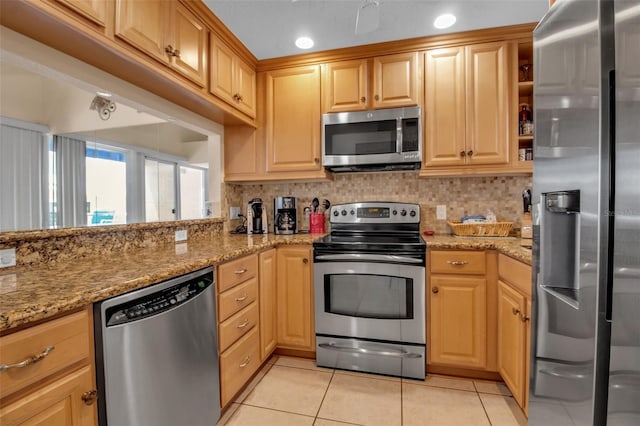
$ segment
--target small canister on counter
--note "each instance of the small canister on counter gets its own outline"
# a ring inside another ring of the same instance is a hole
[[[309,215],[310,227],[310,233],[325,233],[325,217],[324,213],[312,213]]]

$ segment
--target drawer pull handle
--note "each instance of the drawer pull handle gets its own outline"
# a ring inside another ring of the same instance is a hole
[[[244,269],[236,270],[235,269],[234,274],[239,275],[246,273],[249,270],[246,268],[242,268]]]
[[[45,358],[50,353],[55,349],[55,346],[48,346],[39,354],[31,356],[23,361],[13,364],[0,364],[0,372],[11,369],[18,368],[23,368],[27,366],[38,362]]]
[[[447,263],[451,265],[458,266],[460,266],[468,264],[468,262],[466,261],[454,261],[448,260]]]
[[[246,317],[244,321],[244,322],[240,324],[239,323],[236,327],[239,329],[245,328],[249,323],[249,321]]]
[[[236,302],[241,302],[247,299],[248,298],[247,294],[244,294],[243,296],[236,298],[235,299]]]
[[[250,363],[251,357],[249,356],[247,356],[239,366],[240,368],[244,368],[245,367]]]
[[[84,392],[81,397],[81,398],[85,405],[91,405],[97,400],[98,396],[97,394],[97,390],[89,390],[91,391]]]

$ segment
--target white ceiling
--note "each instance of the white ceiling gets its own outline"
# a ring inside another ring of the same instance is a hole
[[[317,51],[439,34],[533,22],[538,22],[548,9],[549,0],[379,0],[379,29],[366,34],[355,35],[356,12],[363,0],[203,0],[207,5],[229,28],[259,60]],[[458,21],[449,29],[439,30],[433,26],[434,18],[443,13],[454,13]],[[315,42],[314,47],[304,51],[297,48],[294,43],[298,36],[310,36]]]

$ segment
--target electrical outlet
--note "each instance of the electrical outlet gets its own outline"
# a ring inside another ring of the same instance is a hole
[[[239,219],[240,217],[241,210],[240,207],[230,207],[230,219]]]
[[[436,219],[441,220],[446,220],[447,218],[446,205],[437,205],[436,208]]]
[[[15,266],[16,264],[16,252],[15,248],[11,248],[7,249],[4,249],[0,250],[0,268]]]
[[[175,232],[175,240],[176,242],[183,241],[187,240],[187,230],[178,230],[176,231]]]

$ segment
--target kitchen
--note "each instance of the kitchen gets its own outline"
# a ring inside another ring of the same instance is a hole
[[[309,318],[312,313],[310,303],[311,296],[287,280],[287,275],[304,276],[309,274],[310,267],[312,235],[299,234],[293,237],[274,239],[271,235],[246,237],[240,241],[226,234],[242,222],[226,220],[229,207],[240,206],[243,212],[250,200],[259,195],[265,202],[268,226],[272,228],[274,219],[273,201],[277,196],[292,195],[298,199],[299,223],[303,224],[302,208],[310,204],[314,197],[331,200],[332,206],[351,202],[381,199],[387,201],[419,203],[420,231],[434,230],[436,235],[451,234],[446,219],[438,219],[437,206],[444,205],[446,216],[450,220],[473,214],[484,214],[488,210],[495,212],[499,219],[514,222],[514,231],[519,229],[522,210],[521,192],[525,188],[530,188],[532,184],[530,164],[518,164],[519,144],[509,145],[508,165],[497,171],[493,166],[478,165],[475,174],[472,166],[460,166],[456,169],[445,163],[435,177],[420,178],[416,175],[427,175],[434,169],[424,168],[416,172],[400,172],[341,174],[327,175],[323,168],[314,161],[316,153],[291,151],[300,161],[291,163],[286,155],[286,147],[269,144],[269,136],[259,134],[265,130],[259,124],[256,133],[244,126],[251,114],[239,113],[240,109],[231,109],[225,103],[221,107],[205,105],[198,101],[198,91],[190,88],[187,98],[180,101],[182,106],[211,119],[215,116],[217,121],[225,124],[224,133],[224,157],[213,153],[212,157],[224,158],[224,166],[209,162],[210,182],[213,175],[224,167],[225,183],[218,194],[216,185],[210,185],[208,200],[212,201],[214,218],[195,221],[183,221],[159,227],[153,224],[115,225],[110,230],[102,231],[98,227],[87,228],[86,237],[73,235],[73,231],[50,231],[55,238],[68,240],[61,244],[68,244],[68,251],[43,249],[35,233],[23,234],[3,233],[3,247],[9,248],[18,240],[23,241],[17,251],[18,269],[9,269],[3,279],[3,304],[17,293],[11,290],[12,286],[21,288],[25,282],[36,281],[35,274],[40,273],[38,279],[54,282],[68,272],[69,262],[73,262],[75,250],[83,256],[88,256],[93,249],[106,260],[93,260],[94,265],[78,266],[83,272],[84,286],[91,289],[89,295],[80,296],[71,301],[49,299],[52,304],[44,308],[28,304],[37,311],[30,321],[49,318],[59,312],[81,309],[96,301],[183,274],[212,264],[221,265],[232,262],[238,257],[259,252],[260,270],[252,269],[251,264],[237,269],[253,271],[254,276],[260,276],[260,333],[256,332],[257,327],[232,345],[226,350],[220,349],[221,363],[238,344],[260,340],[261,349],[268,353],[273,350],[273,341],[262,342],[263,338],[268,338],[269,326],[262,318],[263,314],[279,318],[270,331],[277,330],[278,353],[291,355],[300,354],[300,348],[308,345],[314,330],[302,329],[294,323],[281,325],[281,312],[268,313],[263,304],[262,297],[276,297],[278,307],[282,303],[300,303],[304,311],[291,314]],[[497,243],[484,241],[480,247],[482,253],[486,253],[484,273],[487,281],[496,285],[501,257],[510,248],[499,248]],[[260,71],[257,78],[265,78],[258,81],[258,102],[265,101],[265,96],[260,94],[267,82],[274,82],[273,88],[282,87],[277,82],[287,78],[286,73],[278,72],[274,64],[274,71]],[[427,239],[427,251],[432,256],[440,249],[460,248],[460,239],[446,240]],[[256,121],[271,120],[273,127],[295,125],[294,120],[284,121],[277,108],[273,110],[274,116],[261,116],[265,111],[258,103]],[[178,121],[190,123],[206,133],[221,133],[220,129],[203,122],[193,123],[194,118],[184,114],[184,110],[176,107]],[[170,100],[179,89],[176,77],[172,77],[165,88],[159,94]],[[134,250],[136,260],[118,257],[117,265],[109,262],[110,252]],[[23,325],[22,331],[30,330],[26,326],[30,319],[11,316],[7,328]],[[263,274],[266,283],[269,276],[275,277],[277,291],[270,293],[262,291]],[[174,231],[178,231],[187,229],[187,243],[172,244]],[[24,389],[2,400],[14,402],[28,393]],[[510,137],[519,141],[517,123],[509,126]],[[513,114],[508,115],[514,122],[518,108],[517,102],[511,100],[509,104]],[[225,292],[250,281],[249,277],[248,281],[227,283]],[[98,242],[102,236],[109,243],[92,249],[91,241]],[[29,34],[35,38],[39,37],[33,29],[18,28],[18,32]],[[48,273],[36,266],[37,262],[50,262]],[[264,137],[268,138],[266,150],[254,143]],[[217,275],[220,281],[219,296],[223,296],[222,266]],[[153,81],[144,84],[137,77],[139,85],[153,91]],[[518,41],[526,31],[519,28],[514,30]],[[140,268],[139,264],[145,266],[145,278],[138,277]],[[268,157],[277,161],[263,162],[259,160],[269,154],[275,154]],[[238,150],[229,152],[227,142],[233,139],[232,146]],[[213,241],[221,241],[222,247],[211,248]],[[130,71],[134,65],[117,62]],[[531,144],[531,138],[522,138],[522,144]],[[235,395],[225,395],[222,400],[228,402]],[[486,309],[495,313],[496,306],[487,305]],[[245,383],[235,383],[235,389],[240,389]],[[57,47],[63,50],[72,51],[74,47]],[[233,166],[239,166],[237,174],[233,174]],[[440,285],[442,296],[446,294],[444,286]],[[70,372],[74,367],[67,367],[61,371]],[[109,67],[109,65],[93,63],[99,67]],[[442,159],[434,157],[428,160],[436,162]],[[519,240],[512,240],[513,245],[519,246]],[[434,259],[427,259],[427,265],[433,264]],[[117,117],[119,109],[113,112],[113,119]],[[222,148],[214,142],[213,150]],[[268,251],[275,244],[276,253]],[[42,349],[33,349],[32,354],[39,353]],[[484,342],[488,347],[494,347],[496,341],[492,344]],[[311,79],[318,78],[317,74],[311,73]],[[446,279],[439,272],[437,279]],[[308,126],[300,131],[310,132]],[[41,18],[42,13],[31,11]],[[508,277],[502,274],[501,278],[508,281]],[[493,330],[494,325],[488,325],[488,330]],[[492,288],[489,292],[497,292],[497,288]],[[313,134],[320,129],[314,126]],[[461,178],[461,174],[473,176]],[[66,287],[75,288],[69,282]],[[60,41],[50,40],[53,45]],[[48,377],[50,382],[57,376]],[[38,389],[36,384],[29,389]],[[17,335],[10,332],[7,337]],[[13,22],[19,28],[20,22]],[[178,66],[175,61],[170,66]],[[486,359],[478,362],[486,364]],[[116,74],[125,72],[119,69]],[[523,45],[526,52],[526,40]],[[513,257],[507,256],[507,262]],[[494,353],[489,358],[498,356]],[[85,363],[89,356],[84,356]],[[17,362],[13,359],[6,362]],[[531,32],[533,25],[527,31]],[[80,361],[76,361],[76,368]],[[162,111],[163,105],[158,110]]]

